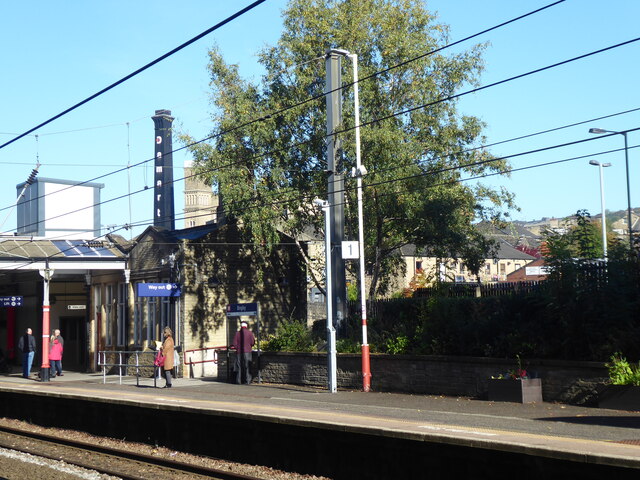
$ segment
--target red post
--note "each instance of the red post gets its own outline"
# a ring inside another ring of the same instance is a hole
[[[54,273],[54,271],[48,268],[48,262],[47,266],[44,270],[40,270],[40,274],[43,278],[43,309],[42,332],[42,362],[40,376],[40,382],[47,382],[50,380],[49,375],[50,371],[49,356],[49,343],[50,321],[49,287],[50,280]]]
[[[41,381],[49,381],[50,364],[49,363],[49,341],[50,319],[50,306],[46,302],[43,306],[42,338],[42,354],[41,377]]]
[[[363,384],[363,392],[369,392],[370,390],[371,378],[370,365],[369,344],[365,345],[362,345],[362,362]]]

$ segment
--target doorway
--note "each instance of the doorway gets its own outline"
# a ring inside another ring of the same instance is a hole
[[[63,370],[84,371],[86,367],[85,362],[85,357],[84,353],[87,348],[85,329],[85,317],[75,316],[73,317],[60,317],[60,325],[61,335],[64,339]]]

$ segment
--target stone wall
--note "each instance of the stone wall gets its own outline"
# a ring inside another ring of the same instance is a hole
[[[372,391],[472,397],[477,398],[486,398],[489,378],[505,373],[516,367],[516,361],[479,357],[420,356],[371,354]],[[525,360],[522,365],[531,375],[542,379],[544,401],[556,401],[580,405],[590,405],[595,403],[598,391],[602,389],[608,376],[604,363],[539,360]],[[268,383],[323,387],[327,385],[326,354],[310,353],[260,352],[260,373],[262,382]],[[353,354],[338,354],[337,380],[339,389],[362,389],[361,356]],[[226,358],[219,358],[218,380],[227,381]],[[256,379],[258,361],[256,352],[252,368]]]

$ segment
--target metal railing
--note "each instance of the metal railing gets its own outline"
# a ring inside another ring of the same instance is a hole
[[[229,347],[225,345],[222,346],[208,347],[186,350],[184,351],[183,356],[183,365],[192,365],[205,363],[209,363],[213,362],[214,364],[218,364],[218,351],[223,350],[228,351]],[[213,351],[212,358],[203,360],[192,360],[192,354],[196,352],[206,352],[202,355],[206,358],[210,352],[208,351]]]
[[[98,366],[102,368],[103,379],[103,383],[106,383],[107,368],[117,368],[119,380],[119,383],[122,384],[122,377],[127,375],[128,369],[135,369],[136,385],[139,386],[140,369],[145,368],[153,368],[154,388],[156,385],[157,379],[159,376],[159,367],[153,364],[157,352],[149,351],[100,351],[98,354]],[[147,357],[149,362],[141,363],[141,357],[146,360]],[[129,360],[133,357],[135,360],[132,362]]]

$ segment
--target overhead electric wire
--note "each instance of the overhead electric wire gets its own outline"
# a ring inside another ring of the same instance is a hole
[[[150,67],[163,60],[227,23],[250,10],[266,0],[259,0],[195,37],[179,46],[162,56],[111,85],[35,127],[21,134],[4,144],[0,145],[1,149],[66,114],[138,74]],[[566,0],[560,0],[556,2],[532,11],[454,42],[443,46],[393,66],[360,79],[362,81],[386,72],[456,45],[468,40],[502,27],[522,19],[556,5]],[[289,110],[326,96],[326,95],[342,89],[350,85],[345,85],[328,92],[324,92],[320,95],[315,96],[293,105],[284,108],[249,121],[239,126],[238,128],[250,125],[256,122],[265,120]]]
[[[607,137],[603,136],[605,135],[597,137],[589,137],[584,139],[540,148],[514,154],[502,156],[471,163],[467,165],[442,168],[434,171],[428,171],[398,179],[385,180],[374,184],[370,183],[366,186],[376,186],[400,180],[406,180],[421,177],[430,174],[439,174],[448,172],[454,170],[462,170],[465,168],[478,166],[490,163],[513,158],[547,151],[558,148],[562,148],[596,140]],[[640,127],[626,130],[624,132],[632,132],[640,130]],[[618,133],[613,133],[606,136],[611,136]]]
[[[386,184],[406,181],[411,179],[440,174],[469,167],[475,166],[542,152],[565,147],[598,140],[605,137],[588,137],[584,139],[548,146],[504,156],[484,160],[473,163],[464,167],[456,166],[443,168],[429,171],[425,171],[404,177],[397,178],[368,183],[363,186],[366,189]],[[122,195],[98,203],[90,206],[80,208],[76,210],[45,219],[48,221],[74,213],[125,198],[129,195]],[[271,206],[284,205],[290,203],[290,199],[270,203],[266,206]],[[301,201],[309,201],[317,195],[304,195],[296,198]],[[593,156],[619,151],[619,149],[615,149],[590,155]],[[498,172],[493,172],[476,177],[478,178],[499,174]],[[640,130],[640,126],[636,128],[627,130],[625,132],[631,132]],[[354,188],[345,188],[336,192],[346,192]],[[271,195],[281,195],[281,192],[275,191],[271,191]],[[133,225],[125,224],[125,228],[133,226],[138,226],[135,221]],[[131,196],[146,190],[142,189],[132,193]],[[264,206],[265,199],[254,199],[263,202],[260,206]],[[251,208],[250,206],[240,210],[243,211]],[[505,173],[514,170],[504,169]],[[174,182],[182,180],[183,179],[175,179]]]
[[[27,135],[107,91],[137,74],[180,50],[256,6],[264,0],[254,3],[230,17],[178,47],[117,82],[43,123],[0,146],[0,149]],[[363,78],[360,81],[373,77],[440,51],[499,28],[544,10],[565,1],[561,0],[512,19],[431,51]],[[271,113],[267,114],[234,127],[224,132],[220,132],[174,150],[172,153],[204,142],[260,121],[266,120],[292,109],[325,96],[349,86],[346,85],[313,97]],[[126,167],[74,185],[79,186],[108,176],[131,168],[141,166],[154,159],[149,159]],[[0,211],[5,209],[0,207]]]
[[[412,107],[378,118],[365,122],[361,122],[359,127],[364,127],[418,110],[456,99],[474,93],[522,78],[554,68],[579,60],[640,41],[640,36],[636,38],[607,47],[581,55],[543,67],[517,75],[463,92],[445,97],[423,104]],[[336,135],[354,130],[358,126],[354,126],[335,131],[331,135]]]
[[[418,109],[425,108],[469,94],[512,81],[575,61],[579,60],[623,46],[639,41],[640,37],[607,47],[544,67],[511,77],[480,87],[453,95],[431,102],[417,106],[376,119],[369,121],[360,123],[359,127],[366,127],[382,121],[409,113]],[[94,178],[94,179],[83,182],[67,187],[78,186],[85,184],[148,162],[154,159],[153,157],[146,160]],[[228,133],[228,131],[216,134],[173,150],[172,153],[180,151],[203,142],[214,137]],[[325,135],[325,137],[336,135],[350,131],[358,126],[354,126]],[[278,150],[256,155],[253,159],[275,154]],[[287,147],[292,148],[312,141],[308,140]],[[239,161],[235,163],[245,162]]]
[[[493,172],[466,178],[451,179],[441,183],[432,185],[426,187],[422,186],[419,188],[431,188],[474,180],[507,173],[549,166],[590,157],[619,152],[625,149],[620,148],[616,149],[582,155],[565,159],[547,162],[521,167],[504,169],[502,172]],[[25,261],[12,269],[5,269],[4,272],[18,270],[43,259]],[[413,178],[413,176],[382,182],[380,183],[394,183]],[[150,220],[145,222],[134,222],[135,226],[152,225],[154,221]],[[114,229],[111,233],[130,228],[131,224],[126,224]],[[304,200],[310,201],[316,195],[305,195],[298,198]],[[395,195],[400,192],[388,192],[381,195],[383,197]],[[288,200],[280,202],[273,202],[270,206],[276,206],[288,202]],[[281,218],[281,214],[276,214],[274,211],[273,220],[277,220]],[[424,172],[421,176],[437,174],[439,172]],[[566,144],[562,144],[554,147],[546,147],[544,150],[566,146]],[[254,208],[259,208],[256,206],[248,206],[240,211],[244,211]],[[45,258],[51,259],[63,253],[63,251]],[[378,184],[368,184],[363,186],[366,189]],[[640,147],[640,145],[633,145],[628,148],[633,149]],[[518,156],[528,153],[526,152],[510,155],[513,156]],[[590,140],[589,138],[581,141],[571,142],[572,144]],[[354,190],[354,187],[344,189],[343,191]],[[198,216],[191,215],[184,218],[194,218]],[[628,130],[629,131],[635,131],[640,130],[640,126],[639,128]],[[214,245],[225,246],[223,242]],[[98,236],[92,240],[97,240],[103,236]],[[346,205],[349,203],[345,201],[340,205]],[[71,247],[67,250],[70,250],[75,247]],[[246,245],[251,245],[247,241]]]
[[[466,92],[462,94],[455,95],[448,98],[439,101],[443,101],[453,99],[468,93],[472,93],[489,87],[498,85],[507,81],[514,80],[530,74],[545,70],[552,67],[559,66],[566,63],[598,53],[620,46],[627,45],[625,44],[631,43],[638,40],[639,39],[635,39],[633,40],[609,47],[607,49],[603,49],[599,51],[588,54],[568,60],[567,61],[558,63],[542,69],[538,69],[538,70],[514,77],[498,82],[482,87],[475,89],[470,92]],[[375,121],[369,122],[366,124],[360,124],[363,126],[367,126],[367,124],[372,124],[372,123],[396,116],[403,115],[410,112],[411,111],[415,110],[417,108],[414,108],[410,110],[405,110],[405,111],[394,114],[391,116],[384,117],[380,119],[376,119]],[[497,142],[493,144],[485,145],[484,148],[494,145],[507,142],[508,141],[512,141],[517,140],[521,138],[525,138],[528,136],[538,135],[543,133],[547,133],[550,131],[557,130],[555,129],[551,129],[551,130],[540,132],[533,134],[528,135],[524,137],[520,137],[510,140],[503,141],[501,142]],[[498,172],[493,172],[493,173],[483,176],[489,176],[501,174]],[[260,155],[262,156],[277,153],[277,151],[275,152],[269,152],[265,154]],[[583,122],[581,122],[576,124],[568,125],[571,126],[578,125],[582,123],[586,123],[587,121]],[[265,117],[261,117],[258,121],[263,119],[271,117],[269,116]],[[308,142],[301,142],[295,146],[299,146],[301,144],[306,143]],[[516,171],[521,169],[510,169],[512,170],[507,170],[510,171]],[[634,109],[635,110],[630,110],[626,112],[622,112],[620,113],[625,113],[630,112],[636,110]],[[150,159],[140,163],[145,163],[153,159]],[[522,169],[530,168],[534,168],[532,167],[522,167]],[[569,126],[564,126],[566,127],[558,127],[558,129],[562,128],[566,128]],[[610,116],[605,116],[607,117],[600,117],[603,118],[607,118]],[[336,132],[333,134],[342,133],[340,132]],[[4,147],[6,145],[2,145],[0,148]],[[500,159],[491,159],[495,161]],[[399,182],[403,179],[398,179]],[[108,201],[111,201],[116,200],[112,199]],[[123,169],[118,170],[122,172]],[[466,167],[470,166],[472,165],[467,165]],[[117,197],[116,199],[117,199],[122,197]],[[553,5],[548,5],[551,6],[556,4],[551,4]],[[616,115],[615,113],[611,116]],[[560,2],[555,2],[558,3],[562,3]],[[259,3],[261,2],[257,2],[255,3]],[[345,87],[341,87],[339,88],[343,88]],[[634,130],[630,130],[628,131],[632,131]],[[206,140],[202,140],[200,141],[204,141]],[[630,148],[634,148],[636,147],[632,147]],[[460,168],[464,168],[464,167],[460,167]],[[136,192],[134,193],[138,193],[140,192]],[[549,7],[544,7],[547,8]],[[321,97],[316,97],[319,98]],[[211,138],[210,136],[209,139]],[[201,142],[196,142],[199,143]],[[182,147],[185,148],[187,147]],[[294,147],[289,147],[292,148]],[[506,157],[501,157],[504,158]],[[129,168],[131,167],[126,167]],[[118,172],[113,172],[116,173]],[[433,172],[428,172],[431,173]],[[145,190],[140,190],[143,191]],[[129,226],[131,225],[126,225]]]
[[[251,10],[267,0],[257,0],[248,6],[240,10],[213,26],[180,45],[115,82],[81,101],[43,122],[12,139],[0,145],[1,149],[28,135],[33,132],[65,115],[98,97],[169,57],[202,38]]]
[[[566,0],[560,0],[542,7],[506,21],[499,24],[463,38],[454,42],[435,49],[427,53],[419,55],[408,60],[369,75],[362,77],[356,82],[346,84],[342,87],[349,87],[376,76],[383,74],[400,67],[421,59],[433,54],[462,43],[500,28],[540,12],[564,2]]]
[[[567,60],[545,67],[538,69],[497,82],[465,92],[447,97],[436,101],[399,112],[377,119],[363,123],[359,126],[367,126],[397,116],[403,115],[412,111],[456,98],[464,95],[495,86],[546,70],[599,53],[601,53],[640,40],[640,37],[629,41],[624,42]],[[78,183],[68,187],[79,186],[87,183],[119,172],[130,168],[153,160],[153,157],[137,164],[123,168],[88,181]],[[173,150],[175,152],[204,141],[218,135],[206,137],[207,138]],[[258,158],[277,153],[277,150],[259,155],[253,158]],[[325,135],[334,135],[348,131],[355,127]],[[290,149],[308,142],[312,140],[308,140],[289,147]],[[123,197],[117,197],[108,201],[112,201]],[[146,190],[146,188],[137,192],[133,192],[133,194]],[[474,166],[472,164],[463,167]],[[233,164],[227,165],[232,166]]]
[[[615,135],[616,133],[609,134],[596,137],[590,137],[580,140],[549,146],[509,155],[487,159],[472,163],[462,166],[458,165],[437,170],[427,171],[408,176],[395,179],[386,180],[375,183],[367,183],[367,187],[377,186],[392,182],[412,179],[427,175],[434,175],[443,173],[454,170],[461,170],[486,164],[517,157],[575,145],[591,141],[595,141]],[[26,225],[24,227],[33,226],[45,221],[49,221],[88,209],[128,197],[148,190],[148,188],[145,188],[126,194],[108,199],[89,206],[84,207]],[[197,176],[197,173],[190,176],[174,179],[173,183],[192,177]],[[230,164],[209,170],[209,172],[229,167],[234,164]],[[625,130],[626,133],[640,130],[640,127],[632,129]],[[281,191],[270,192],[276,195],[280,195]],[[287,200],[281,203],[287,203],[291,200]],[[371,174],[378,173],[372,170]]]
[[[529,134],[527,134],[512,138],[483,145],[476,148],[487,148],[510,142],[529,138],[540,135],[557,131],[564,129],[595,122],[617,116],[640,111],[640,107],[634,108],[615,113],[597,117],[586,120],[544,130]]]

